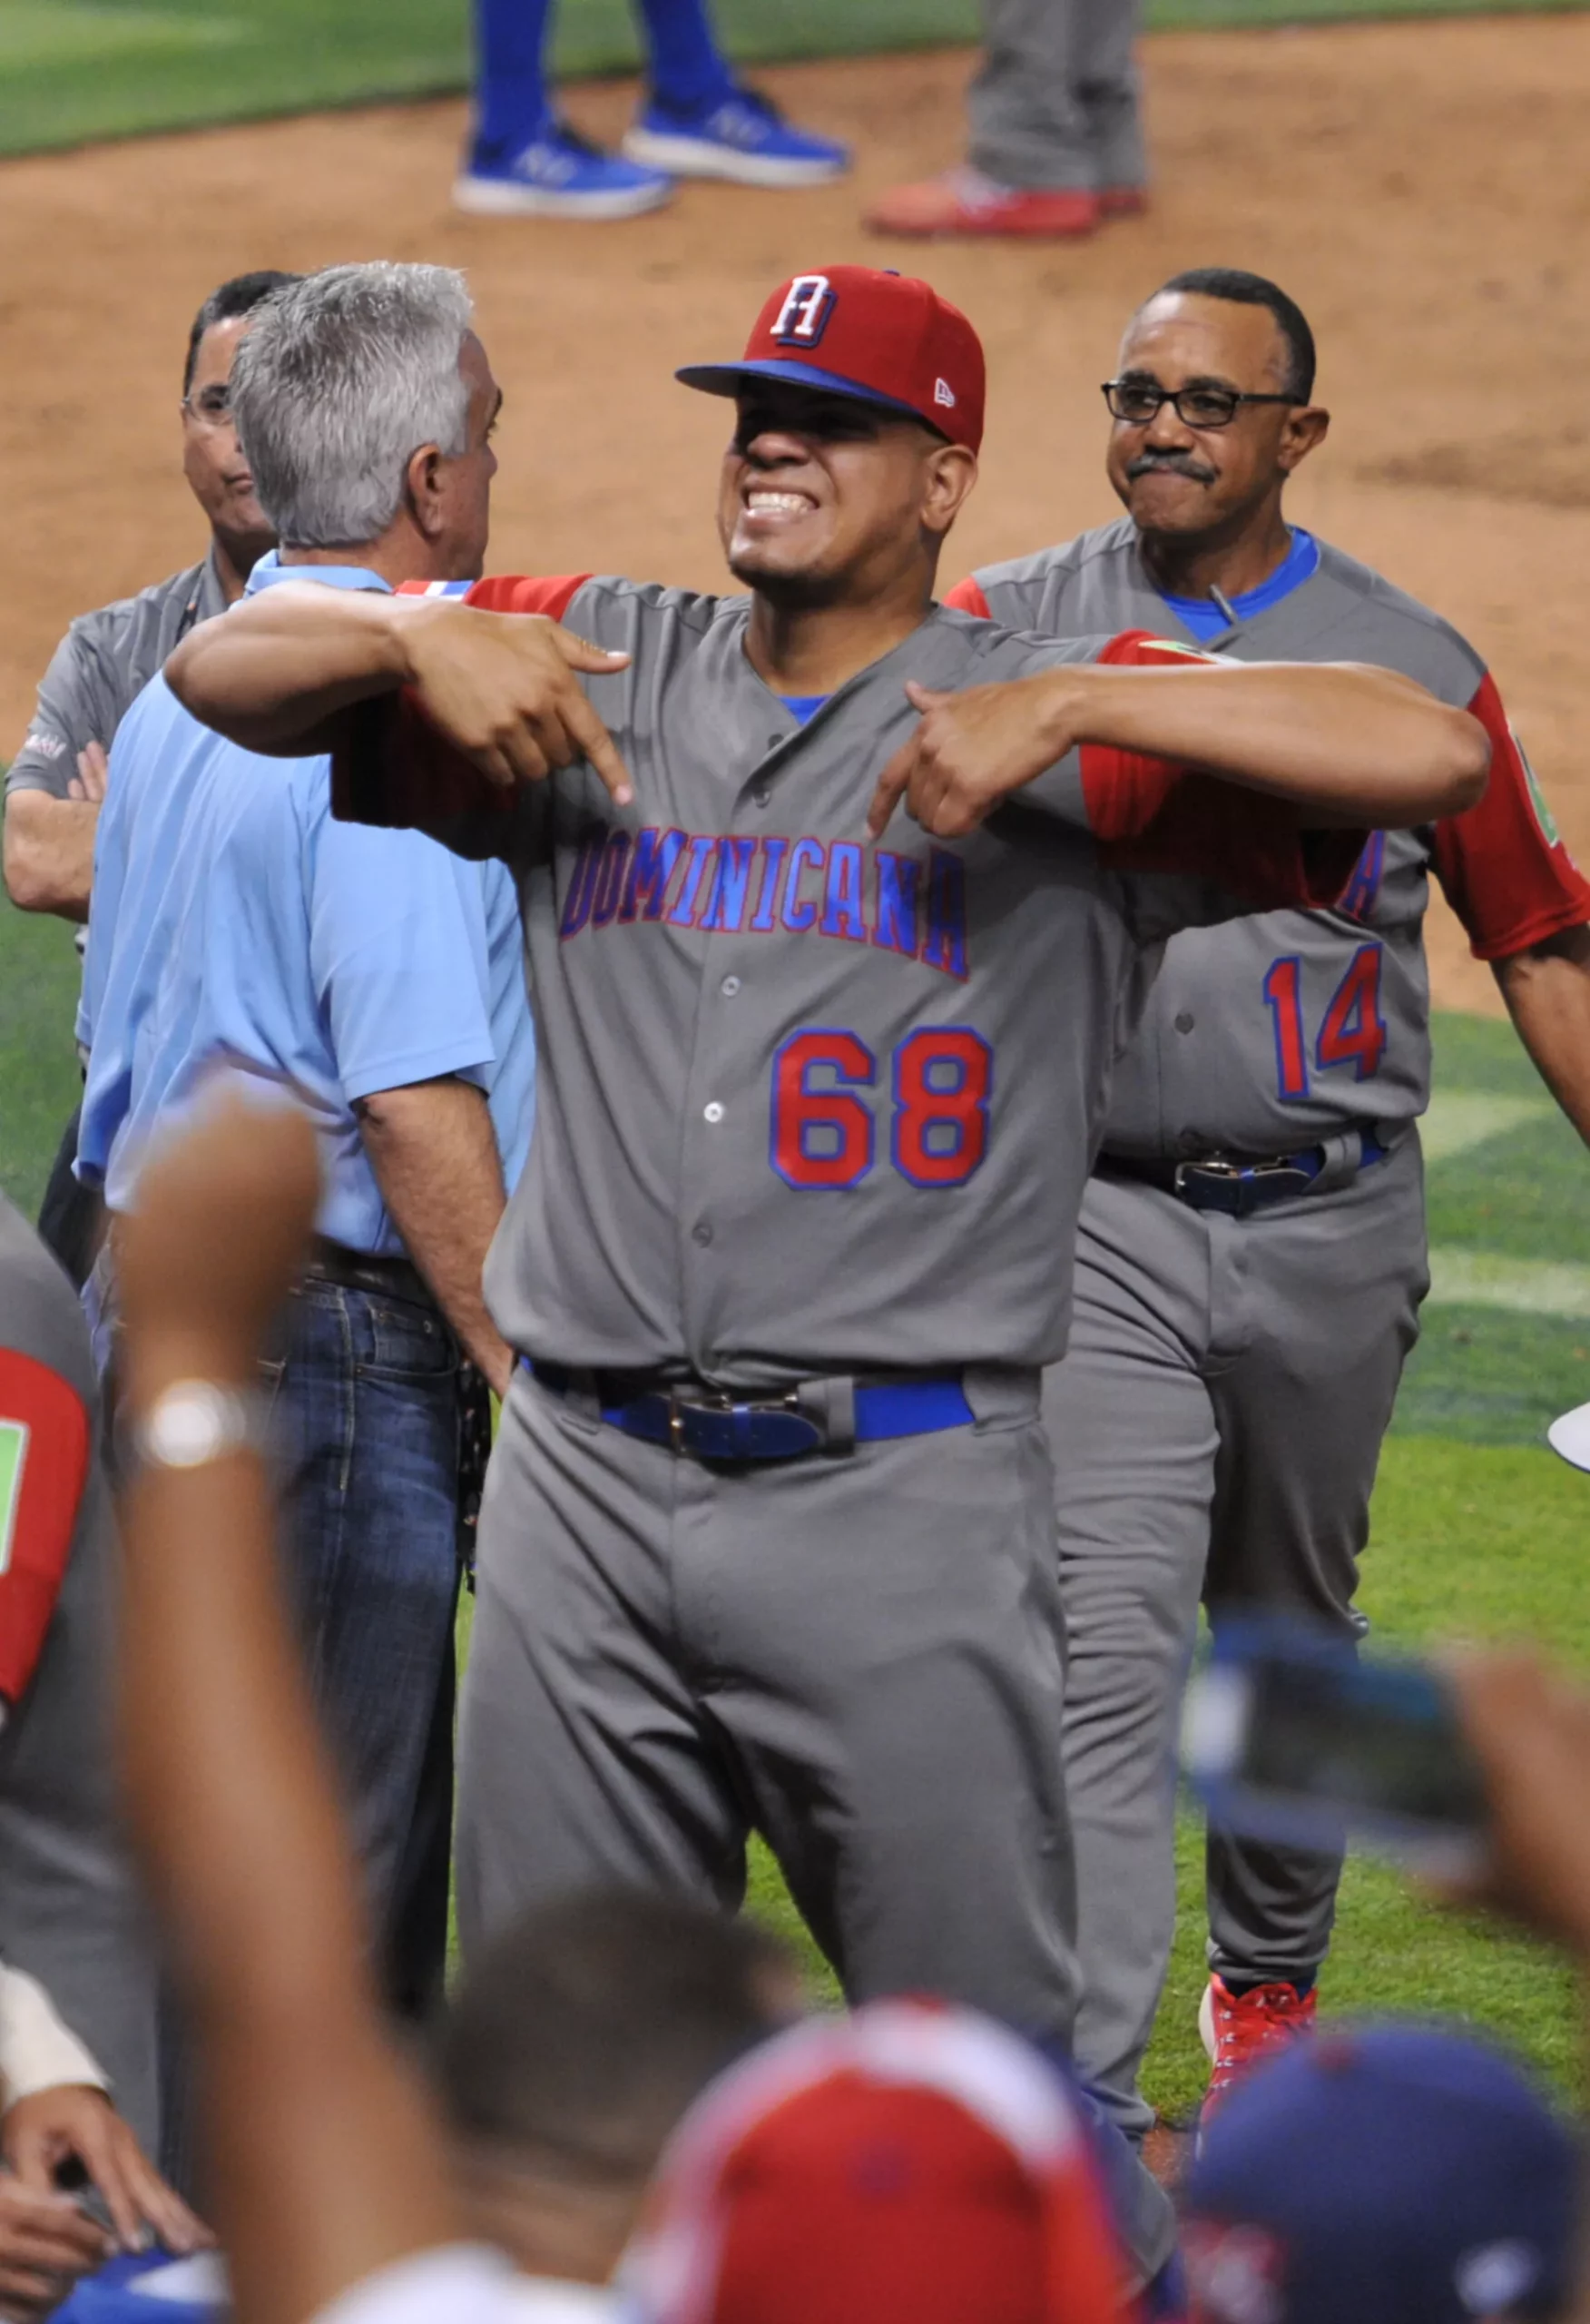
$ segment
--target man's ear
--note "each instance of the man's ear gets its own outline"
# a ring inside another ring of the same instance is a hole
[[[946,443],[934,448],[930,456],[924,497],[922,521],[928,530],[941,537],[947,533],[976,484],[978,473],[977,456],[966,447]]]
[[[405,471],[405,496],[417,528],[427,540],[437,538],[444,526],[442,479],[444,457],[435,443],[421,446],[410,457]]]
[[[1330,422],[1330,414],[1323,408],[1310,405],[1295,408],[1286,415],[1278,452],[1278,465],[1289,475],[1325,439]]]

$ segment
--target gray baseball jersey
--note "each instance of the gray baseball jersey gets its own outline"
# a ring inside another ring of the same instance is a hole
[[[1069,1653],[1063,1737],[1075,1838],[1083,1998],[1075,2033],[1078,2062],[1131,2134],[1153,2120],[1134,2084],[1161,1991],[1174,1923],[1173,1726],[1198,1606],[1286,1606],[1356,1636],[1352,1602],[1379,1453],[1427,1282],[1417,1141],[1392,1137],[1428,1098],[1428,998],[1421,929],[1432,865],[1483,958],[1501,957],[1590,917],[1590,891],[1562,848],[1479,657],[1440,619],[1339,550],[1320,543],[1314,568],[1208,642],[1222,653],[1256,660],[1359,660],[1398,669],[1481,718],[1493,743],[1491,783],[1479,807],[1430,830],[1374,836],[1336,910],[1272,913],[1175,936],[1117,1085],[1104,1144],[1124,1156],[1292,1152],[1344,1130],[1379,1131],[1390,1158],[1252,1218],[1196,1211],[1159,1188],[1105,1173],[1091,1180],[1081,1209],[1071,1352],[1045,1378],[1044,1412],[1055,1459],[1062,1595]],[[1284,1980],[1310,1974],[1326,1951],[1338,1875],[1335,1862],[1212,1836],[1208,1856],[1212,1965],[1223,1974]],[[978,576],[952,600],[1058,635],[1127,622],[1192,635],[1149,581],[1128,519]]]
[[[119,600],[74,620],[39,685],[37,704],[28,732],[6,775],[6,793],[37,789],[64,799],[81,752],[93,741],[109,749],[126,710],[191,626],[225,610],[226,599],[212,553],[202,561],[124,600]]]
[[[151,2152],[156,2138],[155,1982],[134,1884],[115,1819],[113,1767],[114,1526],[100,1449],[100,1399],[83,1313],[64,1275],[13,1206],[0,1195],[0,1689],[11,1701],[0,1739],[0,1957],[34,1974],[111,2077],[118,2103]]]
[[[1134,1049],[1117,1074],[1104,1146],[1128,1156],[1173,1156],[1222,1148],[1260,1155],[1299,1148],[1344,1128],[1397,1127],[1425,1110],[1429,1088],[1428,988],[1421,931],[1432,865],[1483,958],[1498,958],[1590,918],[1590,891],[1563,849],[1479,655],[1441,618],[1334,547],[1320,542],[1317,569],[1297,586],[1208,643],[1222,655],[1255,661],[1361,661],[1399,671],[1481,719],[1492,739],[1493,764],[1486,799],[1467,814],[1421,831],[1375,834],[1334,911],[1261,915],[1181,936],[1171,945]],[[1133,628],[1192,636],[1145,573],[1132,521],[1124,517],[1067,544],[979,572],[950,599],[1004,625],[1065,638]]]
[[[411,812],[462,852],[503,854],[520,878],[541,1072],[533,1154],[487,1263],[487,1297],[503,1334],[530,1354],[576,1365],[634,1370],[670,1364],[741,1386],[831,1372],[908,1370],[954,1362],[1033,1366],[1063,1350],[1077,1208],[1109,1098],[1111,1076],[1169,933],[1277,897],[1334,893],[1352,858],[1340,833],[1300,835],[1284,803],[1105,750],[1074,752],[970,838],[931,842],[902,817],[875,849],[863,822],[878,774],[917,723],[905,681],[955,688],[1100,656],[1154,659],[1155,648],[1125,639],[1046,645],[940,608],[896,650],[849,681],[804,726],[757,675],[744,651],[748,603],[598,579],[553,585],[478,584],[475,603],[556,611],[584,636],[633,655],[626,672],[584,682],[635,778],[637,803],[621,813],[588,766],[525,790],[508,808],[437,822],[435,797]],[[1200,842],[1155,852],[1154,810],[1186,781],[1205,793]],[[339,810],[402,816],[387,776],[362,805],[345,775]]]

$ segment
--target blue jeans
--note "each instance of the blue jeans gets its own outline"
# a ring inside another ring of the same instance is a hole
[[[435,1778],[433,1718],[451,1659],[457,1580],[458,1349],[441,1316],[411,1302],[309,1278],[291,1297],[268,1373],[285,1551],[311,1677],[368,1884],[371,1921],[387,1954],[392,1953],[394,1913],[412,1886],[405,1868],[430,1745]],[[445,1940],[445,1914],[434,1936],[438,1986]]]
[[[440,1998],[446,1951],[450,1807],[453,1625],[457,1587],[458,1354],[452,1334],[436,1313],[414,1304],[309,1278],[290,1298],[263,1370],[268,1389],[284,1561],[314,1692],[365,1874],[368,1913],[389,2002],[404,2014],[420,2017]],[[200,2140],[181,2011],[168,1992],[161,2010],[161,2170],[181,2191],[198,2201]],[[102,1380],[108,1378],[119,1325],[119,1300],[107,1254],[83,1293]]]

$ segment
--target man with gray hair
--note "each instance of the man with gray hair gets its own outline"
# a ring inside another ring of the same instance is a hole
[[[514,887],[501,865],[466,865],[417,833],[366,831],[331,819],[327,758],[300,757],[289,768],[232,746],[187,715],[158,675],[128,713],[117,739],[102,819],[80,1033],[91,1049],[78,1169],[103,1189],[113,1230],[91,1294],[113,1290],[117,1218],[136,1206],[139,1174],[152,1137],[184,1108],[216,1060],[290,1083],[311,1111],[319,1138],[324,1188],[313,1258],[264,1373],[290,1555],[312,1670],[366,1865],[378,1925],[401,1943],[408,1988],[439,1985],[446,1936],[446,1887],[420,1897],[427,1974],[415,1976],[413,1933],[392,1926],[437,1695],[450,1679],[458,1516],[461,1356],[503,1393],[513,1359],[482,1305],[482,1261],[528,1144],[533,1062]],[[232,407],[259,495],[281,543],[248,582],[252,593],[307,576],[335,588],[372,591],[479,574],[486,541],[497,391],[459,274],[430,266],[334,267],[284,291],[255,320],[232,372]],[[195,1408],[200,1433],[218,1418]]]

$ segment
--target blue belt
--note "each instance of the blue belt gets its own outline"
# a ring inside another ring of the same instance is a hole
[[[818,1410],[803,1408],[799,1390],[781,1396],[718,1398],[693,1382],[643,1386],[620,1375],[580,1373],[523,1356],[519,1359],[541,1387],[558,1396],[580,1393],[594,1396],[602,1421],[633,1437],[705,1462],[780,1462],[821,1450],[847,1451],[850,1444],[912,1437],[972,1424],[976,1418],[957,1374],[888,1382],[814,1383],[820,1403],[831,1390],[849,1384],[854,1424],[840,1434]]]
[[[1197,1209],[1241,1217],[1306,1194],[1327,1167],[1327,1150],[1322,1146],[1280,1157],[1250,1158],[1217,1155],[1181,1161],[1101,1153],[1094,1167],[1100,1176],[1124,1177],[1153,1186]],[[1386,1159],[1392,1149],[1363,1132],[1356,1171],[1361,1171]]]

